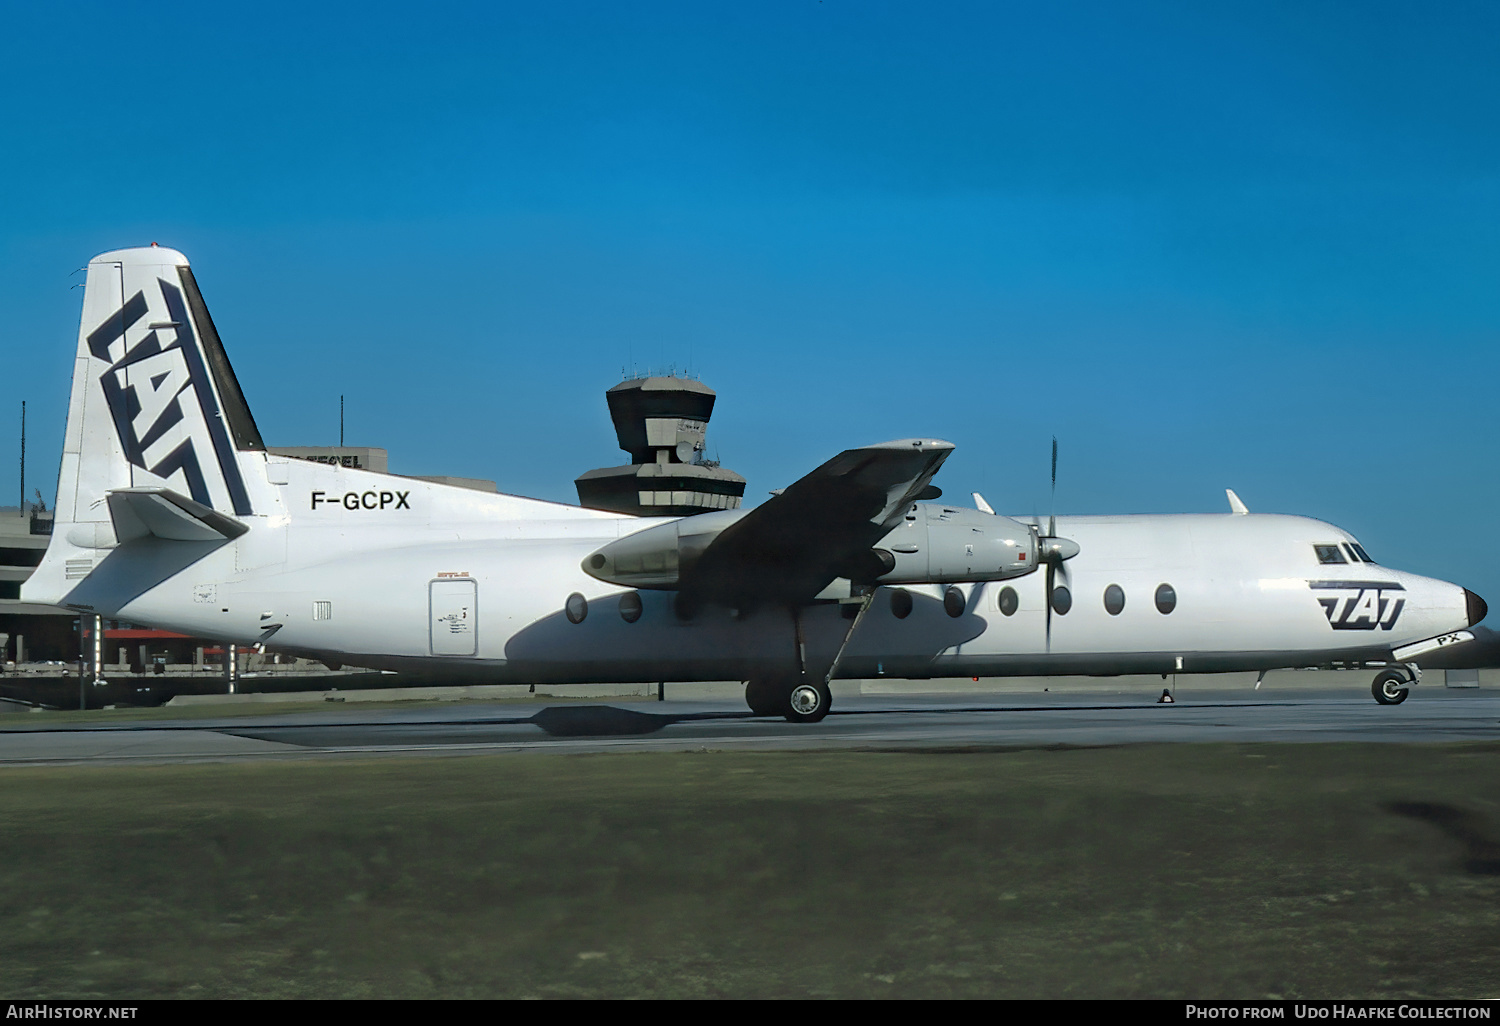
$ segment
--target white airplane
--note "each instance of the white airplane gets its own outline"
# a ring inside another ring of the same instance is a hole
[[[266,451],[186,259],[174,250],[152,247],[105,253],[89,264],[51,543],[22,596],[25,600],[340,663],[493,683],[740,680],[753,712],[815,722],[828,713],[835,678],[1259,671],[1319,665],[1375,666],[1374,697],[1397,704],[1418,680],[1417,657],[1471,640],[1486,603],[1461,587],[1376,565],[1351,535],[1318,519],[1249,513],[1231,491],[1231,512],[1221,515],[1132,515],[1015,519],[999,516],[976,494],[977,510],[922,501],[952,445],[920,438],[844,451],[758,507],[675,518],[640,518],[281,457]]]

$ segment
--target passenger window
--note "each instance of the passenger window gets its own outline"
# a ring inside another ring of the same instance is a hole
[[[893,616],[902,620],[911,614],[913,607],[913,601],[910,593],[904,589],[897,588],[890,591],[890,608]]]
[[[1314,547],[1320,564],[1344,564],[1348,562],[1340,550],[1338,545],[1315,545]]]
[[[643,611],[643,604],[638,592],[625,592],[619,599],[618,609],[623,620],[628,623],[633,623],[639,620]]]
[[[1069,588],[1058,584],[1053,591],[1051,604],[1054,612],[1060,616],[1066,615],[1070,610],[1072,601]]]
[[[1122,588],[1114,583],[1105,588],[1104,597],[1104,604],[1107,611],[1110,615],[1119,615],[1123,610],[1125,603],[1125,595]]]
[[[1018,596],[1014,589],[1008,586],[1001,589],[998,598],[998,608],[1004,616],[1011,616],[1018,610]]]
[[[957,618],[962,616],[966,609],[967,601],[965,595],[958,588],[951,586],[945,591],[943,602],[944,609],[950,617]]]
[[[1375,565],[1375,561],[1370,557],[1365,549],[1357,542],[1352,545],[1354,550],[1364,562]]]

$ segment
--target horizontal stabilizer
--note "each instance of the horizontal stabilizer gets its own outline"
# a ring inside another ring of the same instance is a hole
[[[150,535],[165,540],[207,542],[231,540],[248,531],[248,526],[241,521],[165,488],[140,487],[110,490],[106,496],[117,539],[121,543]]]

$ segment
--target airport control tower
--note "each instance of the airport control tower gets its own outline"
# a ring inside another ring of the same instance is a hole
[[[606,397],[620,447],[632,456],[632,465],[590,470],[575,480],[581,506],[642,516],[680,516],[740,507],[746,486],[745,478],[703,458],[705,434],[717,394],[699,381],[667,375],[625,380],[607,391]]]

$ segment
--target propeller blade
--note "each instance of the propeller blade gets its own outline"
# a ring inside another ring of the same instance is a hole
[[[1047,564],[1045,583],[1045,629],[1046,651],[1050,655],[1051,624],[1053,615],[1052,600],[1055,566],[1055,561],[1049,560]]]
[[[1055,500],[1057,473],[1058,450],[1057,439],[1053,435],[1051,454],[1051,501],[1049,515],[1049,525],[1048,536],[1055,536]]]
[[[1065,563],[1080,552],[1080,546],[1070,539],[1059,538],[1056,533],[1055,505],[1058,451],[1057,439],[1054,435],[1052,439],[1051,462],[1051,508],[1046,535],[1037,537],[1038,558],[1046,563],[1045,580],[1045,617],[1046,651],[1051,654],[1051,627],[1054,614],[1054,596],[1060,576],[1062,587],[1067,588],[1071,599],[1070,577]]]

